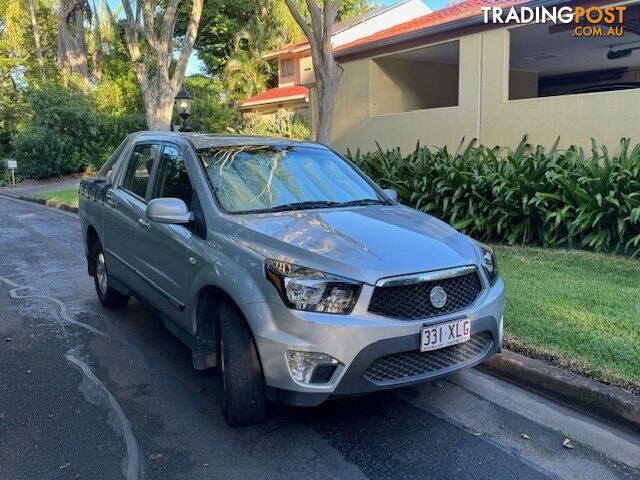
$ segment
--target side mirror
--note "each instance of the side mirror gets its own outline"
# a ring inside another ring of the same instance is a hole
[[[393,201],[396,202],[398,201],[398,196],[397,192],[393,189],[384,189],[383,191],[386,196]]]
[[[193,220],[193,214],[191,213],[183,200],[176,198],[158,198],[150,201],[146,208],[146,215],[149,220],[154,222],[168,224],[186,224]]]

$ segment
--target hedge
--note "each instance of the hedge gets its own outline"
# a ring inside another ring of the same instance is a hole
[[[590,152],[574,146],[564,150],[558,149],[559,139],[550,150],[529,144],[526,136],[515,150],[482,146],[474,140],[463,150],[452,153],[446,148],[432,149],[418,145],[413,153],[403,157],[399,148],[383,151],[379,146],[377,151],[365,154],[348,152],[348,156],[382,187],[397,189],[401,202],[445,220],[458,229],[480,240],[518,244],[534,244],[585,248],[600,251],[613,251],[640,254],[640,145],[630,146],[629,139],[621,139],[619,153],[611,155],[605,146],[598,146],[594,140]]]

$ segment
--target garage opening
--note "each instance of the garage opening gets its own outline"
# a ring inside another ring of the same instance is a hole
[[[442,44],[399,53],[379,58],[373,60],[371,91],[371,113],[376,115],[454,106],[458,106],[459,74],[459,41],[454,41]]]
[[[577,33],[575,24],[537,25],[515,28],[510,31],[509,96],[510,100],[574,94],[614,91],[640,88],[640,9],[638,5],[628,7],[624,19],[624,34],[620,36],[608,36],[610,25],[602,25],[602,36],[597,36],[599,30],[595,29],[596,36],[584,36]]]

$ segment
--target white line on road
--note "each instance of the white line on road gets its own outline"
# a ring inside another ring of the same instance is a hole
[[[135,480],[139,478],[139,450],[132,430],[131,425],[122,409],[116,400],[106,387],[95,375],[87,364],[78,358],[70,354],[66,354],[65,357],[68,361],[74,364],[80,368],[86,377],[102,390],[107,397],[110,404],[120,421],[126,444],[127,454],[127,463],[126,476],[127,480]]]
[[[10,296],[15,299],[42,298],[43,299],[48,300],[58,305],[60,312],[59,314],[61,319],[59,323],[64,332],[64,324],[67,323],[86,329],[96,334],[107,337],[111,336],[103,331],[88,324],[74,319],[68,312],[66,304],[57,298],[36,293],[30,294],[19,294],[19,290],[26,290],[34,292],[38,292],[33,286],[18,284],[7,278],[0,276],[0,280],[13,288],[9,290]]]

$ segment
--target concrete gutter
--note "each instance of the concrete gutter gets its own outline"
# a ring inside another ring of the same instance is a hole
[[[617,387],[606,385],[551,365],[539,360],[529,358],[509,351],[504,350],[477,367],[484,371],[531,390],[535,391],[588,414],[608,420],[633,431],[640,432],[640,396],[626,392]]]

